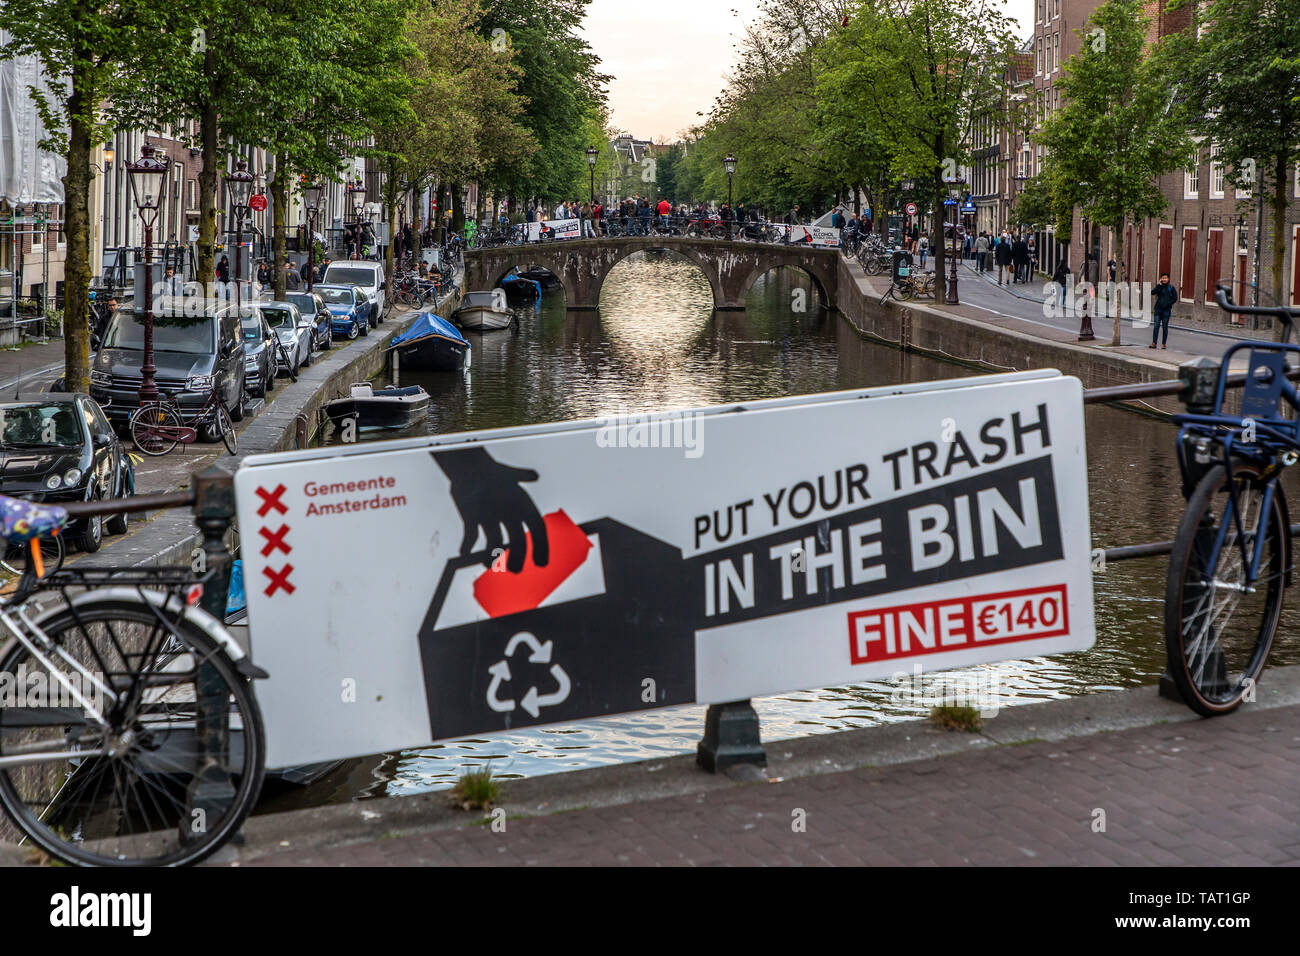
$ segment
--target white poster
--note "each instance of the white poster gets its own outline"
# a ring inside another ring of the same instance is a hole
[[[574,218],[562,220],[550,220],[543,222],[533,222],[527,224],[528,230],[527,236],[529,241],[537,241],[541,239],[543,225],[550,231],[549,239],[572,239],[579,238],[581,234],[581,220]]]

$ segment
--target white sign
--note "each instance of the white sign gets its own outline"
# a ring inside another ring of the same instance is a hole
[[[271,677],[258,685],[272,767],[418,747],[433,740],[691,702],[717,702],[888,677],[918,665],[930,670],[1085,649],[1095,640],[1081,383],[1044,371],[764,401],[731,406],[250,457],[235,477],[254,659]]]
[[[581,236],[581,221],[577,218],[561,220],[550,220],[543,222],[533,222],[527,224],[527,237],[529,241],[538,241],[541,237],[543,224],[552,231],[551,239],[575,239]]]
[[[796,225],[791,228],[791,235],[790,242],[795,243],[807,243],[815,246],[828,247],[838,247],[840,243],[840,230],[829,227]]]
[[[200,238],[200,225],[190,225],[187,227],[188,231],[188,242],[198,242]]]

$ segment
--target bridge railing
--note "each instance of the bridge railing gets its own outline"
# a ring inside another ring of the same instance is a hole
[[[597,238],[645,237],[727,239],[785,245],[790,227],[784,224],[765,221],[725,221],[718,218],[672,215],[667,217],[654,215],[648,218],[614,213],[594,222]],[[544,228],[541,239],[531,240],[526,238],[526,224],[515,224],[508,234],[498,229],[481,229],[471,250],[525,244],[542,244],[554,240]],[[797,245],[808,245],[808,241],[799,241]],[[593,238],[581,234],[577,238]]]

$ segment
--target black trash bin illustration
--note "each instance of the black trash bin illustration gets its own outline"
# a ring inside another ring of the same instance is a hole
[[[577,526],[600,546],[586,552],[585,561],[600,561],[605,590],[601,593],[438,629],[438,621],[458,571],[477,564],[490,568],[493,552],[463,553],[446,564],[420,630],[419,641],[433,740],[693,702],[695,691],[695,641],[682,550],[616,520],[604,517]],[[459,506],[470,497],[456,494],[457,465],[449,468],[436,452],[434,458],[453,481],[453,496]],[[484,464],[506,469],[478,449],[475,472],[481,482]],[[468,524],[483,517],[479,500],[461,512]],[[510,469],[512,481],[528,481],[527,470]],[[527,524],[534,539],[541,518],[530,514]],[[491,574],[515,575],[501,563]]]

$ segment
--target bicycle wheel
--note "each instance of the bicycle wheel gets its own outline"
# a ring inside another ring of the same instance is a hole
[[[912,281],[909,279],[895,285],[895,297],[904,301],[912,299],[916,291],[915,286]]]
[[[149,404],[140,407],[131,417],[129,427],[133,442],[138,450],[150,456],[159,456],[167,454],[175,448],[178,442],[178,437],[175,430],[184,424],[174,408],[165,404]]]
[[[885,268],[885,264],[884,260],[877,256],[871,256],[866,259],[864,269],[867,275],[875,276],[881,274]]]
[[[1269,483],[1260,479],[1258,465],[1233,463],[1233,483],[1247,550],[1263,535],[1258,578],[1246,588],[1246,566],[1224,465],[1217,465],[1204,476],[1189,499],[1174,540],[1165,593],[1165,639],[1169,672],[1182,697],[1194,711],[1208,717],[1235,711],[1265,665],[1279,619],[1287,579],[1288,535],[1279,485],[1267,514],[1261,514],[1263,494]],[[1222,528],[1222,543],[1216,547]]]
[[[0,671],[44,674],[50,687],[64,692],[43,702],[0,710],[0,758],[29,758],[0,767],[0,801],[13,823],[39,847],[66,863],[85,866],[187,865],[210,855],[238,829],[257,799],[264,771],[265,747],[262,718],[249,684],[213,639],[188,617],[174,597],[162,612],[143,599],[119,594],[83,597],[74,607],[56,607],[36,621],[67,657],[53,658],[60,673],[81,696],[64,691],[45,662],[14,641],[0,658]]]
[[[232,455],[237,454],[238,442],[237,434],[229,414],[224,406],[219,404],[216,409],[215,415],[216,427],[226,448]]]
[[[52,537],[42,538],[40,544],[44,569],[46,574],[59,570],[66,554],[66,546],[62,534]],[[30,561],[31,556],[29,544],[22,545],[6,545],[0,567],[12,575],[20,575],[25,572]]]

